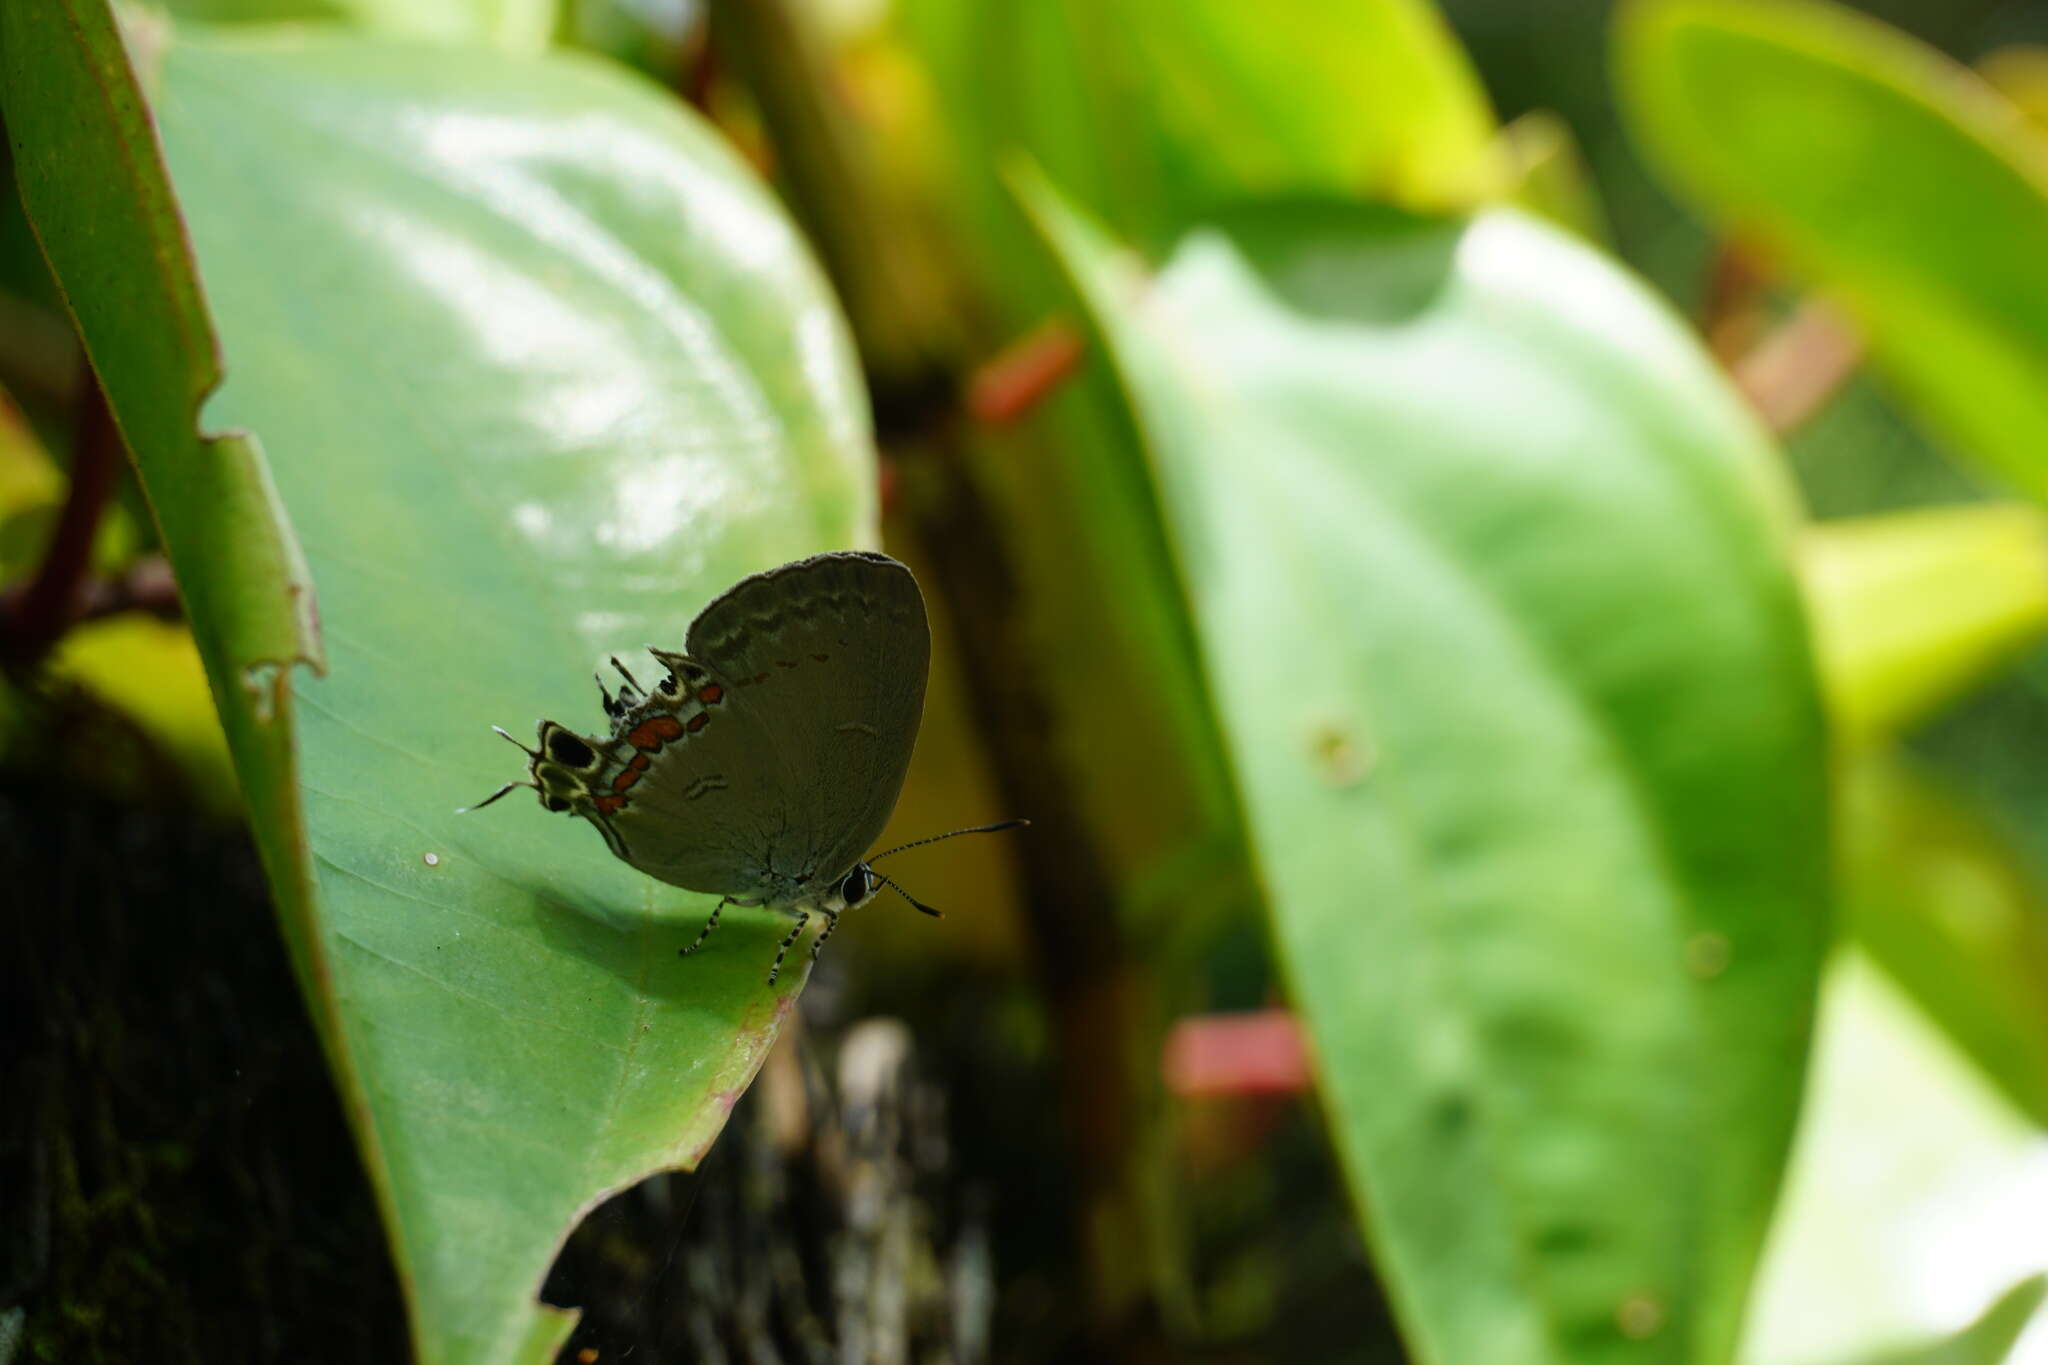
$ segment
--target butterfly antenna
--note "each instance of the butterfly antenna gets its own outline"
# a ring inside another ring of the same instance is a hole
[[[644,696],[647,695],[644,688],[639,685],[636,680],[616,656],[611,656],[610,661],[613,666],[631,687],[635,691]]]
[[[536,759],[540,757],[539,753],[525,744],[500,726],[493,725],[491,729],[527,754],[532,758]]]
[[[594,672],[594,678],[600,689],[604,709],[608,715],[617,715],[618,705],[603,680],[601,672]]]
[[[936,908],[918,900],[889,878],[876,872],[876,878],[894,891],[922,913],[937,918],[944,918],[943,912]]]
[[[514,781],[506,784],[488,797],[474,805],[457,809],[456,813],[466,813],[483,808],[498,800],[516,788],[527,787],[539,790],[535,783]]]
[[[980,826],[960,829],[906,843],[872,856],[867,861],[872,863],[902,851],[962,835],[1000,832],[1030,825],[1029,819],[1018,818]]]

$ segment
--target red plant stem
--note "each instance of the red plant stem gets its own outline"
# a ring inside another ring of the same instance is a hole
[[[1195,1016],[1177,1021],[1166,1039],[1161,1061],[1164,1080],[1170,1092],[1182,1099],[1304,1094],[1312,1085],[1307,1046],[1293,1013],[1282,1008],[1238,1013]]]
[[[1860,334],[1831,307],[1815,298],[1805,298],[1782,322],[1773,320],[1768,302],[1773,279],[1768,260],[1757,251],[1730,240],[1720,243],[1712,260],[1701,309],[1700,327],[1710,350],[1769,429],[1778,436],[1790,433],[1817,413],[1860,366],[1865,352]]]
[[[1772,432],[1783,436],[1805,423],[1836,393],[1863,361],[1864,347],[1859,333],[1828,305],[1809,298],[1790,317],[1762,337],[1729,367],[1736,385]]]
[[[679,84],[679,92],[686,102],[708,118],[712,113],[711,104],[712,94],[722,76],[719,48],[713,40],[708,19],[700,20],[695,50],[686,61]]]
[[[6,606],[4,645],[9,664],[20,669],[35,665],[76,620],[84,597],[95,537],[118,476],[121,440],[96,377],[88,372],[80,386],[67,497],[48,546],[34,577]]]
[[[1727,368],[1757,342],[1769,324],[1766,307],[1769,275],[1755,254],[1725,239],[1715,248],[1701,302],[1699,326],[1711,353]]]
[[[1008,425],[1026,418],[1078,369],[1086,353],[1082,337],[1069,325],[1056,319],[1034,329],[978,369],[971,378],[967,401],[968,412],[976,421],[989,425]]]

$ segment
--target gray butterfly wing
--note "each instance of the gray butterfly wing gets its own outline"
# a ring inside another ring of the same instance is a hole
[[[689,630],[681,672],[702,668],[709,678],[685,678],[684,733],[654,756],[612,818],[634,865],[656,877],[692,889],[748,897],[790,898],[849,871],[880,835],[900,794],[919,727],[929,661],[929,632],[922,597],[909,570],[886,555],[842,551],[802,560],[744,579],[702,611]]]

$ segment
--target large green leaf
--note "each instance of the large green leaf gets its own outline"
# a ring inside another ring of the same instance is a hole
[[[772,993],[762,982],[778,931],[759,911],[738,914],[700,956],[677,959],[709,902],[650,882],[611,858],[590,829],[518,801],[456,817],[524,764],[485,727],[550,715],[594,729],[599,719],[590,667],[607,652],[678,640],[693,612],[740,574],[819,548],[872,540],[874,507],[864,405],[841,322],[793,231],[735,158],[658,92],[584,60],[517,60],[478,51],[252,31],[230,38],[171,37],[153,79],[162,134],[232,376],[210,414],[260,431],[319,589],[330,675],[295,685],[287,704],[304,828],[258,813],[281,881],[303,875],[309,986],[392,1231],[424,1361],[548,1360],[571,1321],[533,1302],[556,1245],[584,1207],[652,1170],[695,1161],[761,1058],[801,976]],[[175,454],[137,446],[153,497],[176,485]],[[110,255],[97,264],[114,283],[133,267]]]
[[[1893,31],[1842,8],[1799,0],[1640,0],[1625,9],[1616,49],[1626,106],[1647,149],[1707,213],[1736,235],[1767,246],[1807,279],[1845,303],[1868,332],[1873,356],[1900,391],[1969,455],[2036,497],[2048,497],[2048,272],[2041,269],[2041,243],[2048,238],[2048,143],[2015,106],[1969,70]]]
[[[1823,742],[1813,679],[1787,561],[1786,508],[1770,449],[1673,319],[1597,255],[1514,213],[1428,222],[1329,201],[1275,204],[1193,230],[1151,280],[1042,187],[1030,198],[1085,293],[1128,381],[1165,504],[1298,1009],[1312,1035],[1336,1141],[1417,1357],[1428,1362],[1725,1359],[1779,1175],[1800,1087],[1826,898]]]

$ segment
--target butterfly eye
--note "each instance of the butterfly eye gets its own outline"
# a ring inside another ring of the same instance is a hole
[[[569,809],[569,802],[557,796],[548,795],[542,797],[542,803],[547,810],[558,813]]]
[[[659,690],[667,694],[674,695],[679,691],[679,684],[672,673],[659,684]]]
[[[587,744],[566,730],[557,729],[550,733],[547,742],[548,755],[558,762],[573,768],[586,768],[595,762],[596,755]]]
[[[845,878],[840,889],[841,898],[849,906],[857,904],[871,894],[873,886],[871,874],[866,867],[858,867]]]

